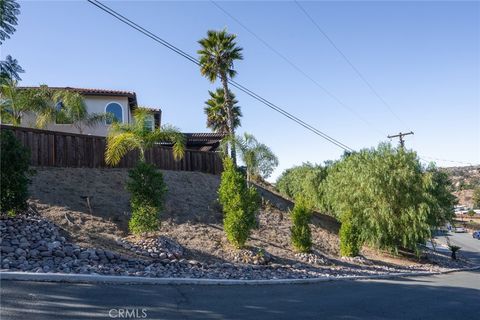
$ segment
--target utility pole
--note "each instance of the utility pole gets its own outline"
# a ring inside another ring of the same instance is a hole
[[[390,139],[398,137],[399,139],[400,147],[403,148],[404,148],[405,141],[404,141],[403,137],[408,135],[412,135],[415,133],[411,131],[407,133],[404,133],[400,132],[399,134],[393,135],[389,135],[388,138],[390,138]]]

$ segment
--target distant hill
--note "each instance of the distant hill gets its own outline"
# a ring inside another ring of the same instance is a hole
[[[475,166],[451,167],[441,168],[441,170],[447,173],[453,184],[454,188],[454,193],[457,197],[459,201],[459,204],[464,205],[468,207],[472,207],[473,205],[472,197],[474,189],[480,187],[480,165]]]

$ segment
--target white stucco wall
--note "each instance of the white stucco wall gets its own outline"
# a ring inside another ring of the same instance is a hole
[[[129,123],[131,120],[131,112],[128,103],[128,97],[108,96],[85,96],[84,99],[88,113],[104,113],[107,105],[112,102],[115,102],[121,105],[123,110],[123,123]],[[93,127],[84,127],[83,134],[88,134],[100,136],[106,136],[108,131],[109,125],[103,123]],[[44,129],[48,130],[75,133],[80,133],[73,125],[65,124],[50,124]],[[22,126],[33,127],[35,122],[35,115],[31,114],[23,116],[22,120]]]

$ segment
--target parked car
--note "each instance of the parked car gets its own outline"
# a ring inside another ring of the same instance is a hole
[[[476,230],[478,231],[474,231],[472,237],[473,235],[473,238],[480,240],[480,230]]]
[[[455,233],[464,233],[468,231],[463,227],[455,227],[454,230]]]

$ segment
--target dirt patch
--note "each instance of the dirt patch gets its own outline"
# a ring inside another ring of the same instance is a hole
[[[130,216],[129,195],[125,188],[128,175],[128,169],[54,168],[36,168],[36,174],[32,178],[30,203],[40,215],[49,219],[59,226],[70,240],[82,246],[100,248],[122,253],[128,256],[137,257],[135,253],[119,246],[118,239],[123,238],[133,242],[140,239],[128,234],[128,220]],[[169,190],[166,197],[165,210],[162,214],[160,231],[149,236],[166,236],[178,242],[185,250],[184,258],[197,260],[206,263],[233,262],[236,252],[229,244],[224,234],[222,223],[223,216],[217,201],[217,191],[220,180],[218,176],[195,172],[162,171]],[[247,246],[263,250],[272,256],[274,263],[291,265],[302,262],[292,249],[290,242],[290,230],[291,222],[288,209],[292,203],[276,194],[262,188],[263,204],[258,216],[258,228],[253,230]],[[311,224],[315,255],[337,264],[350,264],[339,259],[339,242],[338,235],[339,223],[333,218],[316,212]],[[368,258],[384,261],[388,264],[409,265],[417,264],[413,260],[395,257],[367,249],[363,254]]]

